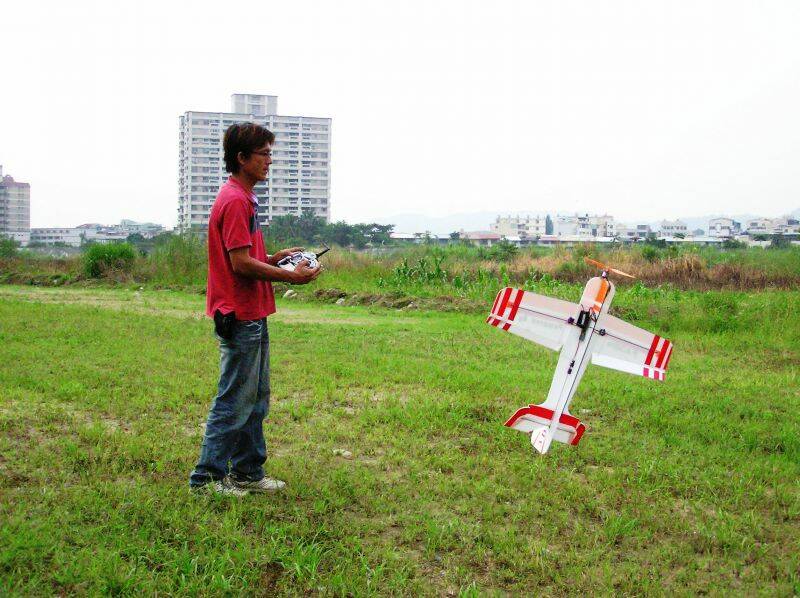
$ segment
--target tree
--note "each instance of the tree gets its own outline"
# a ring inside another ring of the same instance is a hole
[[[449,238],[454,241],[458,241],[461,237],[460,232],[456,231],[449,233]]]
[[[146,242],[146,240],[142,234],[138,233],[129,234],[125,241],[128,243],[135,244],[142,244]]]
[[[327,225],[324,235],[328,242],[337,244],[343,247],[350,246],[353,242],[353,227],[344,221],[339,221]]]
[[[394,228],[394,225],[382,225],[374,223],[363,225],[363,235],[368,243],[374,246],[378,246],[388,244],[391,240],[390,235]]]
[[[790,242],[788,238],[781,234],[776,234],[772,239],[770,243],[769,248],[774,249],[782,249],[790,247]]]
[[[554,231],[554,227],[553,222],[551,218],[548,213],[548,215],[546,215],[545,224],[545,231],[547,235],[552,235]]]

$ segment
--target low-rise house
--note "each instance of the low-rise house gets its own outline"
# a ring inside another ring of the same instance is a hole
[[[711,219],[709,222],[709,228],[708,235],[712,237],[723,238],[732,238],[738,235],[741,231],[741,224],[731,218],[725,217]]]
[[[475,245],[491,247],[494,244],[498,243],[503,239],[503,235],[492,231],[462,231],[460,233],[460,239],[466,240]]]
[[[688,227],[685,222],[678,220],[671,221],[663,220],[660,224],[660,233],[662,237],[688,236]]]
[[[621,225],[617,227],[616,237],[623,242],[634,242],[647,239],[652,236],[653,232],[649,224],[631,224],[627,225]]]

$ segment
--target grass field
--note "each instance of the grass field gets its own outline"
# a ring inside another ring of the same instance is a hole
[[[571,408],[589,427],[578,447],[555,446],[547,456],[535,456],[526,437],[501,425],[517,407],[544,399],[557,355],[485,325],[481,313],[443,313],[282,301],[271,322],[273,398],[267,432],[270,474],[288,481],[285,494],[241,499],[190,496],[186,480],[197,456],[208,406],[216,383],[218,355],[200,295],[170,291],[0,286],[0,594],[355,594],[454,595],[570,593],[794,595],[800,593],[800,295],[795,290],[746,293],[621,290],[612,312],[674,340],[676,347],[665,384],[590,366]],[[557,295],[579,299],[578,286],[560,285]],[[336,454],[337,448],[352,452],[351,460]]]

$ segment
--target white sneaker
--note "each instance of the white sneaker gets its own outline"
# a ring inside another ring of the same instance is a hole
[[[233,488],[243,491],[248,491],[254,493],[268,493],[277,492],[285,488],[285,482],[271,478],[264,477],[257,481],[242,481],[231,478],[230,480]]]
[[[196,493],[201,493],[206,492],[229,496],[233,496],[240,497],[245,496],[249,493],[246,490],[236,487],[230,477],[227,476],[221,480],[216,480],[192,489]]]

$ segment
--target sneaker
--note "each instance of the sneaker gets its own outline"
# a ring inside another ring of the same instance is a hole
[[[268,493],[277,492],[283,489],[287,485],[283,481],[271,478],[264,477],[257,481],[237,480],[234,478],[229,478],[233,487],[238,490],[247,491],[254,493]]]
[[[192,488],[193,492],[198,494],[206,492],[223,495],[240,497],[245,496],[249,493],[246,490],[238,488],[228,476],[227,476],[221,480],[215,480],[200,486]]]

